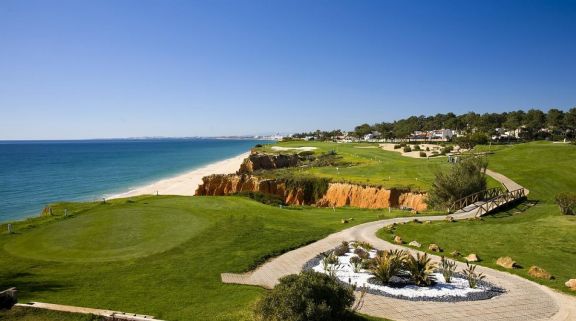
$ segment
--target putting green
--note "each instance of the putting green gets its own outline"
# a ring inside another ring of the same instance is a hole
[[[206,220],[197,217],[185,209],[169,208],[164,209],[152,206],[146,208],[130,206],[110,207],[104,206],[92,215],[82,215],[42,227],[17,235],[5,244],[4,249],[13,255],[33,259],[66,262],[100,262],[132,259],[146,256],[166,251],[184,242],[204,229],[207,224]]]

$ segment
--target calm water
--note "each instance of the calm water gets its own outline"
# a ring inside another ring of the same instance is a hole
[[[104,196],[127,191],[134,187],[188,171],[216,161],[232,157],[247,151],[260,141],[241,140],[188,139],[174,139],[170,140],[128,140],[54,141],[0,142],[0,222],[24,218],[28,216],[37,215],[46,204],[62,200],[78,201],[99,199]]]

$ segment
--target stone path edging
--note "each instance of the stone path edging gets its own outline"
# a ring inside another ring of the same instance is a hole
[[[519,320],[546,320],[563,321],[576,320],[576,298],[555,291],[549,288],[513,274],[479,266],[477,270],[485,274],[490,282],[508,291],[506,293],[488,300],[457,302],[428,302],[404,300],[370,294],[365,294],[364,303],[359,312],[396,321],[429,320],[435,321],[462,320],[500,320],[504,321]],[[299,273],[306,262],[322,252],[332,249],[344,241],[358,240],[370,242],[377,248],[383,250],[401,248],[416,254],[416,250],[392,244],[377,237],[376,232],[380,229],[391,224],[410,222],[415,216],[394,218],[361,224],[333,234],[319,241],[286,253],[269,261],[251,272],[242,274],[222,273],[221,278],[223,283],[230,283],[261,286],[267,288],[271,288],[278,283],[278,279],[286,275]],[[524,188],[502,174],[487,170],[486,174],[497,180],[510,190]],[[472,206],[451,215],[456,221],[475,217],[478,210],[478,206]],[[426,216],[418,219],[434,221],[444,220],[447,216]],[[465,264],[457,261],[458,269],[462,269]],[[432,255],[432,258],[439,261],[440,257]]]

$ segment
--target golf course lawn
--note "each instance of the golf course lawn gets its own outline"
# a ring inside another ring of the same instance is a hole
[[[377,143],[350,143],[342,144],[330,142],[308,141],[283,141],[265,145],[255,150],[268,153],[296,153],[298,150],[274,151],[271,147],[276,146],[288,148],[309,147],[317,147],[313,152],[317,155],[333,151],[348,165],[342,166],[323,166],[304,168],[287,168],[268,171],[263,174],[272,177],[279,177],[292,175],[297,176],[310,176],[328,178],[335,182],[351,183],[416,191],[425,191],[431,186],[435,172],[450,166],[445,156],[429,158],[414,158],[403,156],[399,153],[381,149]],[[488,181],[489,187],[501,186],[498,182],[489,177]]]
[[[507,270],[559,290],[576,295],[576,291],[571,291],[563,285],[569,278],[576,278],[576,216],[562,215],[554,202],[554,197],[557,193],[565,191],[576,191],[576,146],[543,142],[525,144],[491,148],[497,152],[489,157],[489,168],[507,176],[530,190],[528,198],[530,202],[537,202],[533,207],[526,203],[500,213],[485,217],[483,221],[464,221],[453,223],[440,222],[429,224],[408,224],[398,226],[394,233],[384,230],[379,231],[379,235],[386,240],[391,240],[393,234],[399,235],[407,242],[417,239],[426,249],[429,243],[436,243],[448,254],[455,250],[461,252],[464,256],[470,253],[477,253],[482,260],[480,264],[502,270],[495,262],[500,256],[510,256],[521,265],[521,269]],[[555,280],[541,280],[530,277],[527,272],[531,265],[542,267],[554,276]]]
[[[18,287],[20,302],[36,301],[106,309],[153,315],[164,320],[252,320],[252,305],[266,290],[257,287],[225,284],[220,282],[220,272],[244,272],[269,257],[324,237],[333,232],[364,222],[400,215],[411,215],[405,211],[380,211],[343,208],[334,210],[303,207],[283,209],[264,205],[242,197],[204,197],[152,196],[115,200],[105,203],[64,203],[53,207],[53,216],[36,218],[14,223],[15,234],[7,234],[5,225],[0,226],[0,288]],[[341,218],[354,218],[349,224],[341,224]],[[63,216],[65,208],[69,216]]]

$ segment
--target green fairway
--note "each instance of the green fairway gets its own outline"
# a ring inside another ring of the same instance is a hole
[[[426,246],[430,243],[437,243],[448,253],[457,250],[464,254],[477,253],[483,260],[480,264],[504,270],[495,264],[496,259],[502,256],[510,256],[524,268],[511,271],[528,278],[527,269],[532,265],[540,266],[556,276],[554,280],[534,280],[551,287],[574,294],[563,285],[569,278],[576,278],[576,247],[576,217],[561,214],[553,199],[557,192],[576,190],[576,146],[572,145],[539,142],[519,145],[491,147],[497,152],[489,158],[489,168],[506,175],[530,190],[529,200],[536,202],[535,206],[521,205],[515,208],[486,217],[483,221],[465,221],[454,223],[410,224],[398,226],[395,233],[408,242],[416,240]],[[390,241],[392,234],[382,229],[380,236]]]
[[[411,215],[404,211],[379,211],[344,208],[335,210],[303,207],[281,209],[265,205],[241,197],[178,197],[160,196],[134,198],[132,202],[117,200],[105,204],[91,203],[69,203],[53,207],[56,217],[44,217],[15,223],[16,234],[6,234],[6,226],[0,226],[0,288],[17,287],[20,291],[20,302],[37,301],[149,314],[165,320],[250,320],[253,303],[266,291],[258,287],[224,284],[220,280],[220,272],[245,272],[268,258],[324,237],[329,234],[355,224],[398,215]],[[349,224],[341,224],[341,218],[354,218]],[[68,209],[69,217],[62,217],[64,207]]]
[[[304,146],[317,147],[314,153],[319,154],[334,150],[347,166],[331,166],[291,169],[275,170],[273,175],[282,175],[282,171],[299,175],[311,175],[319,177],[328,177],[335,181],[365,184],[390,188],[399,188],[420,191],[427,190],[433,179],[435,171],[449,165],[444,157],[418,159],[403,156],[399,153],[381,150],[377,144],[361,143],[351,143],[341,144],[329,142],[301,141],[290,141],[264,146],[259,149],[266,152],[274,152],[270,146],[291,147],[300,147]],[[293,153],[298,151],[283,151],[280,153]]]

